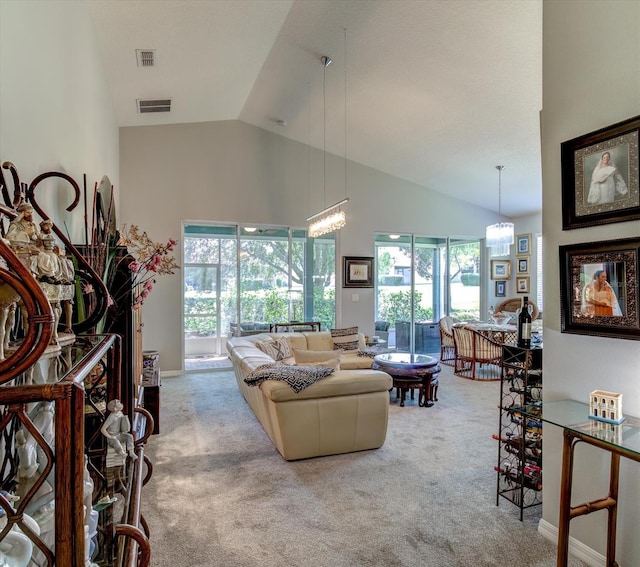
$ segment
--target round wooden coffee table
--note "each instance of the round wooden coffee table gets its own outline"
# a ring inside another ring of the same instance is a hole
[[[419,389],[419,398],[418,402],[420,407],[431,407],[437,399],[438,375],[441,369],[436,358],[426,355],[394,352],[376,355],[374,359],[373,368],[384,371],[392,377],[393,385],[400,397],[400,406],[404,407],[406,392],[410,390],[413,398],[413,390]]]

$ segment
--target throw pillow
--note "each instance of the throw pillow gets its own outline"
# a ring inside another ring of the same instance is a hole
[[[357,351],[359,347],[358,327],[358,326],[341,329],[331,329],[331,336],[333,340],[334,350]]]
[[[256,347],[276,361],[282,360],[291,356],[291,352],[288,343],[285,339],[277,339],[271,342],[261,341],[256,343]]]
[[[337,358],[339,358],[339,354],[333,350],[327,351],[299,349],[295,348],[294,347],[293,352],[296,364],[303,363],[318,363]]]

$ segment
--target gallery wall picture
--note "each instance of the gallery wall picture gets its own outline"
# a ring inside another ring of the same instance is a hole
[[[530,272],[530,256],[524,257],[516,257],[516,275],[528,275]]]
[[[495,284],[495,296],[498,297],[506,297],[506,281],[496,281]]]
[[[511,265],[509,260],[491,260],[491,280],[506,280],[510,279],[511,275]]]
[[[516,277],[516,293],[530,293],[530,277],[526,276],[521,277]]]
[[[531,252],[531,248],[532,234],[521,234],[516,236],[516,255],[529,255]]]

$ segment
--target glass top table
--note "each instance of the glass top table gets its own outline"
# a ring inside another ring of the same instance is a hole
[[[542,406],[542,415],[540,415],[540,405],[534,405],[523,407],[523,413],[565,429],[586,441],[591,440],[594,444],[599,446],[603,444],[631,459],[640,461],[640,419],[625,415],[625,420],[620,424],[613,424],[588,417],[589,411],[589,404],[572,400],[561,400],[559,401],[545,402]]]
[[[415,369],[434,366],[438,362],[436,358],[427,355],[396,352],[391,353],[386,353],[375,356],[374,360],[388,367],[403,368],[413,368]]]
[[[407,391],[411,392],[412,400],[414,388],[418,388],[420,393],[418,403],[419,407],[431,407],[437,399],[438,377],[440,370],[437,359],[427,355],[396,352],[379,354],[375,356],[372,368],[386,372],[393,378],[393,387],[396,388],[397,395],[400,399],[400,406],[403,407]]]
[[[558,537],[557,567],[566,567],[568,562],[569,534],[569,524],[573,518],[608,509],[606,567],[613,567],[619,565],[615,560],[616,538],[616,522],[619,481],[620,457],[625,457],[640,463],[640,419],[628,415],[620,425],[589,418],[589,404],[574,400],[560,400],[522,407],[518,410],[523,414],[563,428],[562,466],[560,490]],[[571,500],[575,447],[580,441],[610,452],[609,493],[604,497],[580,504],[572,505]]]

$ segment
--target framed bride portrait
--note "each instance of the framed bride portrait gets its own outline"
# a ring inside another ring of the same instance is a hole
[[[562,143],[561,149],[563,230],[640,219],[639,151],[640,127],[640,115],[624,121]]]

